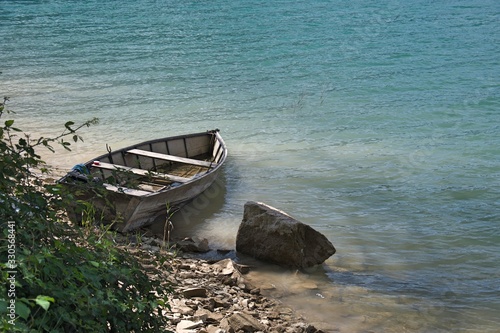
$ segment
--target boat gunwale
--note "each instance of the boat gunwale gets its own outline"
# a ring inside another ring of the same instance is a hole
[[[183,139],[207,135],[213,135],[220,144],[222,149],[222,155],[217,163],[215,163],[213,167],[208,169],[206,172],[196,175],[189,180],[178,186],[178,187],[182,187],[195,181],[199,181],[209,175],[216,172],[220,168],[221,168],[225,161],[227,156],[227,148],[225,143],[220,134],[218,129],[213,130],[209,130],[205,132],[192,133],[183,135],[178,135],[156,139],[148,140],[125,147],[100,155],[88,161],[83,163],[87,168],[91,168],[94,162],[114,154],[125,153],[129,150],[134,149],[138,149],[137,147],[145,145],[149,145],[160,142],[166,142],[174,140]],[[172,190],[172,188],[163,188],[157,191],[153,191],[143,195],[136,195],[135,198],[146,198],[157,195],[160,193]],[[108,189],[108,191],[127,196],[132,195],[125,192],[115,191]],[[66,182],[65,180],[68,175],[66,175],[59,180],[71,186],[71,183]],[[125,168],[129,168],[126,165],[116,164],[118,166],[122,166]],[[216,157],[216,154],[211,157]],[[141,170],[147,170],[146,168]]]

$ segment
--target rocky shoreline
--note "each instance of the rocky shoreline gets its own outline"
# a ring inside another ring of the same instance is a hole
[[[166,331],[178,333],[311,333],[335,332],[335,329],[320,329],[309,323],[291,308],[283,304],[277,299],[261,295],[262,288],[269,289],[269,286],[254,287],[245,276],[251,268],[237,263],[229,258],[223,257],[232,250],[211,250],[219,253],[222,259],[203,259],[196,256],[201,253],[210,251],[207,240],[171,240],[167,249],[162,238],[147,228],[134,233],[124,234],[116,233],[111,237],[118,247],[120,247],[138,258],[146,273],[153,267],[162,272],[161,276],[151,276],[151,278],[161,280],[167,290],[172,288],[172,293],[168,295],[169,310],[163,313],[169,320],[169,324],[165,327]],[[157,257],[158,253],[169,258],[162,267],[158,267]],[[54,183],[52,178],[42,177],[46,183]]]
[[[169,252],[164,254],[172,255],[163,265],[162,274],[160,278],[166,285],[173,289],[169,297],[170,310],[163,312],[170,319],[166,330],[178,333],[242,333],[251,332],[274,333],[320,333],[331,331],[319,329],[309,323],[289,307],[283,304],[278,300],[263,296],[261,288],[255,286],[244,276],[250,271],[251,267],[237,263],[230,258],[208,260],[194,257],[198,251],[206,251],[207,241],[196,242],[190,239],[174,242],[172,249],[183,251],[173,255]],[[154,237],[141,237],[140,242],[130,244],[130,239],[124,236],[117,236],[118,242],[124,244],[128,251],[140,258],[146,270],[149,263],[144,258],[160,251],[164,252],[161,247],[165,243]],[[219,251],[223,257],[226,251]]]

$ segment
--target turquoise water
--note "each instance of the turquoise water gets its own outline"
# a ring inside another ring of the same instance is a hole
[[[324,269],[299,278],[278,272],[266,277],[289,292],[282,298],[310,318],[343,332],[498,332],[500,307],[500,2],[492,1],[401,2],[323,1],[53,1],[0,1],[0,93],[10,96],[19,126],[37,134],[58,134],[67,120],[81,121],[98,116],[101,124],[84,130],[85,143],[76,145],[72,154],[47,155],[46,160],[61,170],[103,151],[106,143],[113,147],[157,137],[220,128],[231,153],[222,182],[213,192],[211,203],[200,201],[178,217],[179,227],[210,238],[212,243],[232,247],[246,200],[258,200],[280,208],[325,234],[339,251],[327,261]],[[285,286],[314,280],[319,290],[295,292]]]

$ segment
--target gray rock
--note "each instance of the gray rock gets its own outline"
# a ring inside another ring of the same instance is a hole
[[[265,326],[261,324],[258,320],[251,316],[247,314],[243,313],[235,313],[227,318],[228,322],[230,328],[236,332],[240,331],[247,332],[265,331]]]
[[[234,273],[236,271],[235,264],[231,259],[224,259],[212,264],[212,265],[214,269],[222,275],[230,275]]]
[[[200,297],[207,297],[207,290],[204,288],[198,287],[194,287],[196,288],[189,288],[182,291],[183,295],[185,298]]]
[[[194,318],[201,320],[205,323],[219,323],[224,317],[224,315],[220,313],[215,313],[209,310],[205,309],[201,308],[203,309],[198,309],[194,315]]]
[[[196,333],[197,331],[196,329],[202,326],[203,325],[203,321],[198,321],[196,322],[188,320],[181,320],[176,326],[176,333]]]
[[[331,242],[322,234],[305,224],[295,219],[284,212],[263,203],[253,202],[247,202],[244,207],[244,215],[237,234],[236,245],[236,250],[241,253],[249,255],[260,260],[280,265],[287,268],[302,269],[321,264],[337,251]]]
[[[189,237],[177,242],[177,246],[182,250],[186,252],[194,252],[205,253],[209,251],[211,251],[210,250],[207,239],[200,239],[196,237],[190,238]]]
[[[186,304],[185,300],[173,299],[169,302],[171,303],[172,311],[174,313],[178,313],[182,315],[194,315],[195,311],[195,310],[188,306]]]
[[[216,327],[212,325],[209,325],[207,328],[207,332],[210,333],[226,333],[226,331],[220,328]]]

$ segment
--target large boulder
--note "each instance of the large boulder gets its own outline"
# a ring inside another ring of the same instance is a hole
[[[249,201],[245,204],[243,219],[239,227],[236,242],[236,250],[241,253],[249,255],[260,260],[280,265],[288,268],[301,269],[311,267],[322,263],[337,251],[326,237],[309,226],[296,220],[284,212],[263,203]]]

